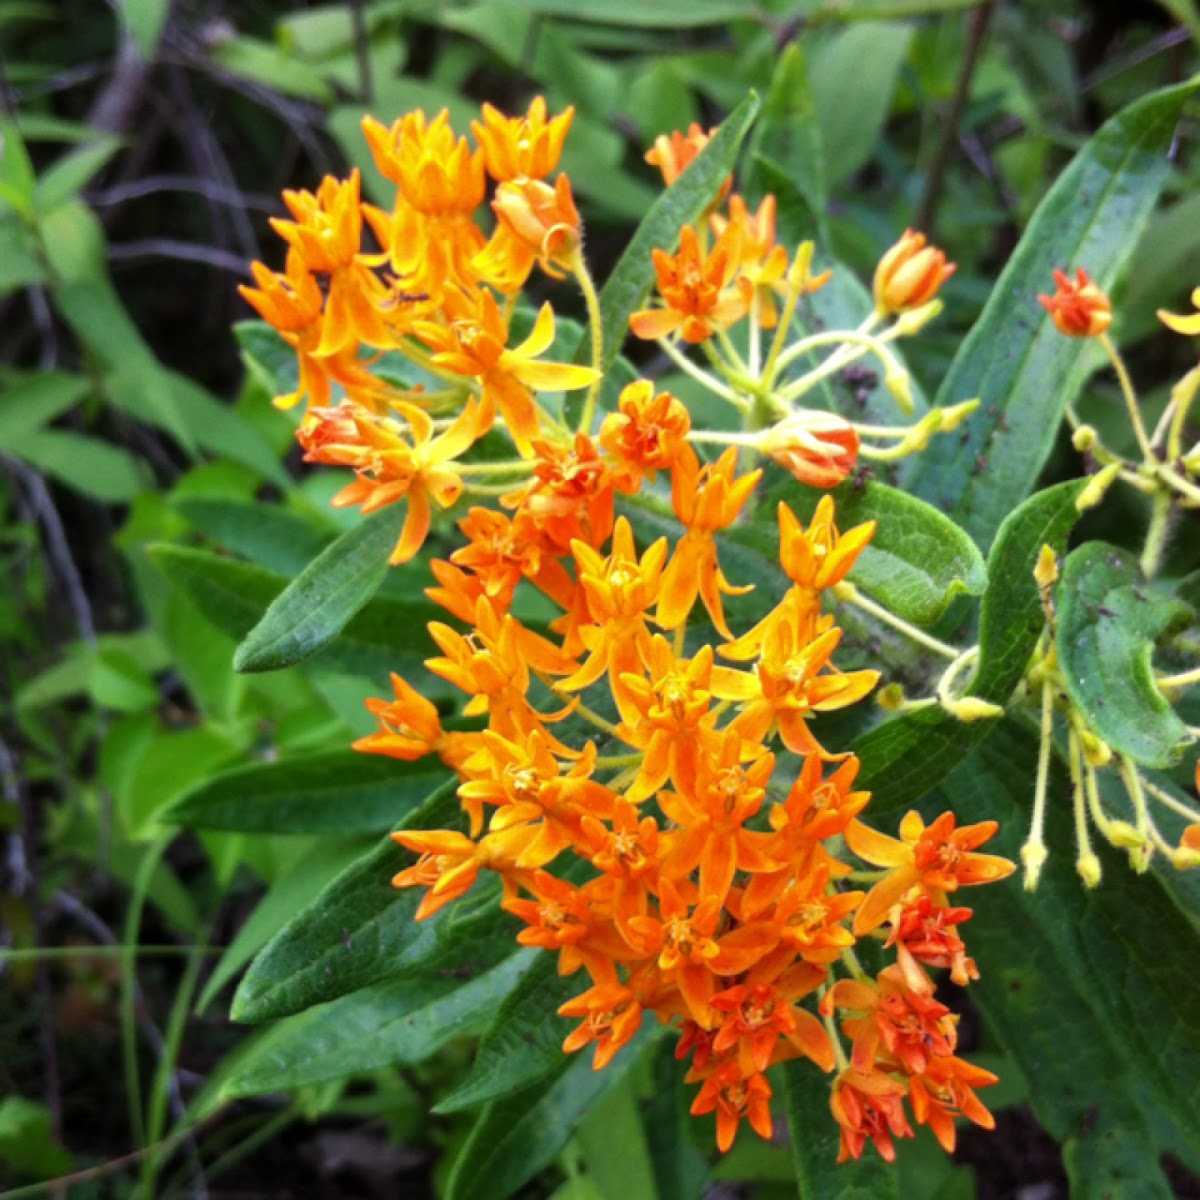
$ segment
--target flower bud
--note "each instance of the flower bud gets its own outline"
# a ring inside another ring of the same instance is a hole
[[[1049,313],[1056,328],[1065,335],[1075,337],[1096,337],[1106,332],[1112,322],[1112,307],[1108,296],[1090,278],[1084,269],[1079,267],[1074,283],[1065,272],[1055,269],[1052,275],[1058,288],[1053,296],[1039,295],[1038,300]]]
[[[1058,580],[1058,561],[1056,553],[1050,545],[1043,543],[1033,574],[1036,581],[1041,588],[1049,587]]]
[[[941,286],[956,270],[955,264],[947,263],[945,252],[927,243],[923,234],[907,229],[901,239],[884,254],[877,267],[874,278],[874,295],[877,312],[891,314],[922,308],[933,300]]]
[[[884,385],[897,402],[905,414],[912,414],[914,405],[909,373],[897,365],[885,375]]]
[[[790,472],[801,482],[815,487],[832,488],[845,479],[857,461],[859,438],[853,426],[836,414],[823,411],[802,409],[797,411],[763,434],[760,445],[763,453]]]
[[[1003,707],[973,696],[968,696],[943,703],[942,707],[962,723],[973,723],[980,720],[996,718],[1003,715],[1005,711]]]
[[[1139,848],[1145,844],[1146,838],[1131,823],[1118,819],[1109,822],[1103,831],[1108,841],[1115,847],[1129,849]]]
[[[1076,863],[1076,868],[1086,887],[1092,889],[1100,884],[1102,876],[1102,869],[1098,857],[1090,852],[1080,855]]]
[[[1079,730],[1079,737],[1085,761],[1091,767],[1105,767],[1112,761],[1112,749],[1108,744],[1089,730]]]
[[[1100,503],[1112,483],[1120,472],[1122,466],[1121,462],[1113,462],[1103,468],[1091,478],[1080,494],[1076,502],[1076,511],[1082,512],[1094,507]]]
[[[889,712],[898,711],[905,703],[904,689],[900,683],[892,682],[880,689],[876,694],[875,700],[879,707]]]
[[[1044,843],[1039,840],[1025,843],[1020,852],[1020,856],[1024,867],[1024,884],[1025,890],[1032,892],[1036,890],[1041,871],[1048,858],[1048,852]]]
[[[497,187],[492,206],[499,220],[519,241],[532,250],[547,273],[555,275],[554,267],[569,271],[581,241],[581,219],[574,203],[568,176],[561,174],[553,187],[539,180],[524,179],[503,182]]]
[[[977,410],[980,404],[979,399],[972,399],[941,409],[941,421],[939,427],[939,432],[948,433],[954,431],[963,421]]]
[[[1097,444],[1098,436],[1094,427],[1085,424],[1077,427],[1072,436],[1073,448],[1082,453],[1089,451]]]

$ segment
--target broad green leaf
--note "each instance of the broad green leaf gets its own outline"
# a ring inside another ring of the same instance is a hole
[[[0,295],[31,284],[40,284],[46,282],[46,270],[40,258],[34,232],[26,226],[18,223],[16,219],[5,219],[0,212]]]
[[[648,1200],[659,1200],[642,1117],[630,1074],[626,1073],[621,1082],[591,1107],[576,1132],[585,1170],[601,1196],[644,1198]],[[613,1153],[618,1145],[621,1152]]]
[[[136,44],[141,57],[148,63],[153,60],[170,12],[170,0],[120,0],[120,7],[125,22]]]
[[[579,975],[564,977],[558,974],[555,955],[542,954],[496,1011],[495,1018],[485,1033],[468,1077],[455,1089],[440,1100],[435,1111],[447,1114],[500,1098],[526,1087],[558,1070],[563,1054],[562,1043],[574,1023],[556,1014],[561,1004],[587,990],[587,980]]]
[[[617,1087],[648,1045],[652,1045],[659,1030],[643,1028],[604,1071],[594,1071],[588,1055],[563,1056],[563,1070],[552,1083],[543,1082],[485,1106],[456,1160],[447,1189],[447,1200],[464,1200],[485,1195],[491,1200],[505,1200],[553,1160],[584,1116],[607,1093]]]
[[[1094,730],[1117,751],[1148,767],[1166,768],[1174,762],[1190,739],[1187,728],[1155,685],[1151,656],[1156,639],[1185,627],[1193,614],[1187,606],[1147,584],[1133,555],[1101,541],[1086,542],[1067,557],[1055,595],[1058,608],[1056,647],[1068,693]]]
[[[51,1131],[52,1115],[46,1106],[16,1095],[7,1095],[0,1103],[0,1160],[23,1175],[49,1179],[65,1174],[71,1167],[71,1156],[55,1139]]]
[[[364,853],[362,839],[332,839],[325,837],[320,839],[271,885],[215,964],[196,1003],[195,1012],[201,1015],[250,960],[309,900]]]
[[[1005,704],[1021,678],[1036,645],[1043,622],[1037,586],[1032,575],[1042,544],[1048,544],[1064,554],[1066,539],[1077,518],[1075,502],[1087,481],[1079,480],[1058,485],[1033,496],[1008,517],[998,533],[988,560],[988,587],[983,597],[980,627],[980,662],[968,693],[997,704]],[[928,707],[892,717],[856,739],[851,747],[863,763],[859,783],[873,792],[871,812],[875,814],[913,803],[937,783],[987,736],[996,723],[990,719],[964,724],[937,707]]]
[[[934,439],[914,475],[915,491],[957,520],[980,545],[988,546],[1006,515],[1030,492],[1049,453],[1066,405],[1073,401],[1090,372],[1087,340],[1060,335],[1038,304],[1036,296],[1052,287],[1051,268],[1083,266],[1102,288],[1110,289],[1119,277],[1156,202],[1170,166],[1167,156],[1182,107],[1200,84],[1195,80],[1148,95],[1109,120],[1060,176],[1038,208],[996,284],[983,313],[962,344],[937,396],[940,405],[980,396],[984,405],[966,423],[962,437]]]
[[[173,498],[172,504],[185,518],[218,544],[255,564],[285,575],[297,575],[328,545],[332,535],[332,529],[322,529],[311,520],[280,506],[241,502],[213,496],[186,495]]]
[[[848,0],[801,0],[793,9],[796,14],[814,23],[889,20],[900,19],[954,11],[976,6],[979,0]]]
[[[68,152],[43,172],[34,190],[33,202],[38,211],[47,213],[67,201],[75,198],[96,173],[100,171],[121,146],[121,139],[112,136],[97,134],[95,140]]]
[[[748,147],[747,191],[753,196],[775,194],[782,208],[795,204],[793,197],[800,197],[806,209],[804,224],[827,245],[828,237],[825,227],[826,187],[823,144],[817,120],[805,57],[799,41],[793,41],[785,49],[777,65]],[[791,232],[799,221],[793,213],[786,213],[783,223]]]
[[[386,981],[285,1019],[265,1033],[222,1086],[222,1097],[227,1099],[287,1090],[395,1066],[410,1066],[423,1061],[453,1038],[477,1034],[495,1012],[498,999],[507,994],[528,968],[535,951],[518,950],[489,970],[464,981],[451,973],[429,978]]]
[[[340,875],[286,926],[256,958],[235,994],[231,1015],[234,1020],[253,1023],[285,1016],[386,980],[450,972],[465,980],[511,954],[515,919],[500,911],[495,888],[478,883],[472,895],[452,904],[423,922],[415,922],[415,913],[422,897],[420,888],[393,890],[390,878],[415,860],[388,838]],[[438,790],[400,826],[421,830],[462,828],[463,819],[453,783]]]
[[[388,830],[446,780],[447,770],[439,761],[406,762],[347,749],[242,766],[213,777],[183,795],[160,817],[164,821],[193,828],[279,834],[346,833],[375,833]]]
[[[879,522],[871,542],[859,558],[849,578],[900,617],[920,625],[934,624],[957,594],[981,595],[988,584],[988,573],[977,546],[952,521],[931,506],[896,489],[873,481],[860,485],[848,482],[833,491],[838,528],[842,530],[873,520]],[[786,500],[807,524],[823,492],[796,484],[772,490],[771,500]]]
[[[90,384],[84,376],[58,371],[40,371],[5,375],[0,382],[0,443],[8,446],[11,440],[47,424],[71,408],[87,394]]]
[[[285,576],[207,551],[158,543],[147,548],[151,561],[175,585],[185,590],[212,623],[239,642],[259,623],[268,607],[288,587]],[[338,638],[313,659],[312,665],[346,673],[381,678],[388,669],[414,665],[423,654],[420,630],[428,615],[428,607],[377,595],[347,623]]]
[[[142,471],[137,460],[121,448],[95,438],[60,429],[36,429],[7,439],[5,450],[44,472],[66,486],[105,503],[122,503],[131,500],[144,486]]]
[[[726,175],[732,170],[741,144],[758,110],[758,98],[751,93],[723,123],[717,133],[674,184],[658,197],[628,244],[599,294],[603,349],[600,366],[606,372],[616,360],[628,329],[628,316],[644,304],[655,278],[651,254],[653,248],[674,249],[682,226],[696,221],[717,193]],[[591,337],[585,338],[576,361],[591,362]]]
[[[36,176],[22,136],[22,131],[13,120],[0,119],[0,200],[18,212],[26,214],[31,211],[32,197],[36,182]]]
[[[861,1159],[838,1165],[839,1128],[828,1107],[833,1078],[824,1074],[807,1059],[793,1059],[779,1068],[796,1180],[801,1198],[835,1196],[840,1200],[885,1200],[899,1196],[897,1170],[882,1160],[868,1140]]]
[[[221,42],[212,57],[219,66],[278,92],[327,105],[334,99],[333,92],[311,65],[289,54],[280,47],[251,37],[235,36]]]
[[[260,382],[271,397],[292,394],[298,386],[298,369],[295,352],[272,326],[261,320],[249,320],[235,324],[233,330],[240,347],[243,360],[252,376]]]
[[[812,99],[824,149],[825,178],[831,188],[855,173],[870,160],[884,127],[912,35],[911,27],[881,22],[854,26],[839,32],[816,56],[809,73]]]
[[[963,895],[976,913],[963,932],[982,975],[970,990],[992,1034],[1028,1078],[1033,1109],[1049,1134],[1062,1142],[1073,1195],[1088,1200],[1114,1196],[1135,1200],[1166,1200],[1171,1194],[1158,1163],[1162,1153],[1175,1153],[1192,1172],[1200,1166],[1200,1040],[1196,1036],[1194,965],[1200,952],[1200,934],[1153,874],[1135,875],[1124,857],[1099,844],[1105,878],[1095,890],[1084,889],[1073,868],[1075,849],[1069,778],[1056,757],[1051,768],[1045,838],[1052,851],[1035,894],[1023,891],[1015,879]],[[1015,859],[1026,832],[1038,749],[1034,731],[1005,721],[983,745],[977,757],[953,771],[933,801],[956,812],[961,823],[998,819],[1001,833],[986,849]]]
[[[406,515],[406,506],[392,505],[367,517],[323,550],[295,580],[273,601],[259,623],[251,630],[235,653],[234,666],[240,672],[276,671],[311,657],[329,643],[374,595],[390,568],[388,561]],[[412,618],[422,626],[421,605],[414,604]],[[434,616],[433,605],[428,606],[428,617]]]

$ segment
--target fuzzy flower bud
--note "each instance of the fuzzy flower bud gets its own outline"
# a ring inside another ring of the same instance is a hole
[[[901,239],[884,254],[877,267],[874,278],[874,296],[877,310],[882,314],[892,314],[923,308],[933,300],[941,286],[956,270],[956,265],[947,262],[945,253],[928,243],[923,234],[907,229]]]
[[[1053,296],[1039,295],[1038,300],[1049,313],[1056,328],[1065,335],[1075,337],[1096,337],[1106,332],[1112,322],[1112,307],[1108,296],[1093,282],[1084,269],[1079,267],[1074,281],[1063,271],[1054,269],[1053,276],[1057,289]]]

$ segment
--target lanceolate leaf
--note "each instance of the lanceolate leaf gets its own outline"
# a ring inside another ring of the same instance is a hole
[[[319,554],[272,603],[260,621],[239,646],[234,659],[235,670],[246,672],[278,670],[306,659],[327,645],[373,596],[389,570],[388,557],[400,532],[407,508],[401,505],[392,505],[363,519]],[[425,623],[416,611],[411,615],[420,625]],[[435,612],[430,604],[428,620]]]
[[[1005,704],[1026,668],[1043,623],[1037,587],[1032,574],[1042,544],[1049,544],[1062,554],[1067,536],[1077,517],[1075,502],[1086,483],[1080,480],[1057,485],[1033,496],[1008,517],[998,533],[988,561],[988,587],[983,597],[980,627],[980,661],[969,692],[995,704]],[[978,745],[995,725],[994,719],[965,724],[937,707],[928,707],[893,717],[856,739],[851,748],[862,760],[861,784],[873,791],[872,814],[914,803]]]
[[[208,551],[162,544],[148,548],[150,559],[174,584],[184,590],[214,625],[235,639],[242,640],[261,620],[266,609],[288,587],[285,576]],[[423,628],[432,611],[426,604],[401,601],[388,596],[375,596],[352,618],[332,643],[325,646],[311,664],[347,673],[383,677],[389,669],[401,669],[426,655],[430,647]]]
[[[235,501],[213,496],[182,496],[172,500],[172,505],[189,521],[218,544],[255,564],[285,575],[298,575],[332,540],[332,531],[322,529],[311,520],[279,506]]]
[[[540,956],[499,1008],[479,1047],[471,1072],[463,1083],[440,1101],[436,1111],[444,1113],[457,1111],[511,1094],[556,1071],[563,1056],[562,1041],[574,1024],[556,1014],[559,1006],[588,988],[584,976],[558,976],[555,956],[547,953]]]
[[[554,1159],[586,1112],[621,1081],[646,1047],[654,1042],[661,1030],[643,1028],[603,1071],[594,1071],[587,1052],[561,1058],[562,1071],[553,1083],[542,1082],[484,1107],[457,1159],[447,1187],[447,1200],[470,1200],[485,1195],[491,1200],[505,1200]]]
[[[477,1033],[495,1012],[497,1003],[528,970],[535,951],[521,950],[512,953],[497,966],[464,982],[453,974],[385,982],[285,1019],[266,1033],[241,1059],[222,1089],[222,1096],[232,1098],[286,1090],[392,1066],[408,1066],[425,1060],[451,1039]]]
[[[651,251],[656,248],[672,251],[677,245],[681,226],[695,222],[714,198],[727,174],[733,169],[740,145],[756,115],[759,101],[752,93],[727,117],[714,137],[671,187],[665,191],[651,207],[599,294],[603,339],[602,369],[607,370],[615,360],[627,333],[629,315],[644,304],[655,279]],[[591,338],[585,338],[576,360],[590,362]]]
[[[1049,1133],[1062,1142],[1074,1197],[1164,1200],[1172,1194],[1158,1163],[1163,1151],[1175,1154],[1194,1172],[1200,1165],[1200,1040],[1196,1036],[1194,965],[1200,952],[1200,935],[1151,874],[1136,875],[1123,857],[1098,845],[1105,869],[1102,885],[1088,892],[1073,871],[1074,843],[1069,779],[1056,761],[1050,775],[1046,840],[1052,851],[1035,894],[1023,891],[1015,881],[959,895],[977,914],[962,930],[983,977],[970,988],[993,1033],[1026,1074],[1035,1111]],[[1006,721],[983,746],[977,759],[953,771],[926,814],[951,806],[962,823],[996,818],[1001,834],[987,849],[1015,858],[1026,830],[1037,744],[1033,732]]]
[[[234,1020],[256,1022],[278,1018],[387,980],[414,976],[454,974],[464,980],[490,967],[512,952],[512,918],[499,909],[495,889],[480,881],[473,893],[420,923],[414,920],[423,889],[394,890],[390,884],[393,874],[414,862],[414,857],[387,839],[332,882],[271,941],[251,965],[235,996],[231,1014]],[[437,791],[402,824],[404,828],[423,829],[461,829],[463,820],[453,784]]]
[[[1151,657],[1155,640],[1174,628],[1185,626],[1192,615],[1189,607],[1146,584],[1135,559],[1127,552],[1097,540],[1081,546],[1067,558],[1056,594],[1058,606],[1057,650],[1068,692],[1096,732],[1116,750],[1145,765],[1164,769],[1175,761],[1189,738],[1187,728],[1155,685]]]
[[[176,800],[159,819],[192,828],[260,833],[291,834],[380,832],[390,829],[447,778],[447,770],[437,759],[406,762],[347,749],[244,766],[211,777]]]
[[[1118,278],[1155,203],[1170,167],[1166,156],[1181,109],[1200,83],[1200,79],[1148,95],[1108,121],[1063,173],[1042,202],[994,288],[984,312],[960,348],[937,396],[940,405],[980,396],[984,406],[967,422],[965,438],[936,438],[924,454],[914,480],[917,493],[957,519],[980,545],[989,545],[1006,514],[1030,492],[1049,453],[1066,405],[1074,399],[1087,375],[1087,340],[1060,335],[1037,303],[1037,294],[1051,287],[1051,268],[1082,266],[1106,289]]]
[[[840,1200],[888,1200],[899,1196],[897,1170],[880,1157],[868,1141],[861,1160],[838,1165],[839,1128],[830,1113],[829,1100],[833,1080],[806,1058],[787,1062],[779,1069],[797,1185],[803,1199],[836,1196]]]

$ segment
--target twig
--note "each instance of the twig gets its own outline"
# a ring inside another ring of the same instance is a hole
[[[972,12],[968,26],[966,43],[950,105],[944,115],[940,136],[927,175],[925,188],[914,219],[914,227],[931,234],[935,219],[947,166],[958,136],[958,127],[969,93],[970,83],[995,7],[995,0],[987,0]]]
[[[109,245],[109,257],[111,261],[130,261],[148,258],[171,258],[179,260],[196,262],[243,276],[247,274],[247,258],[233,252],[205,245],[168,238],[153,237]]]
[[[374,100],[374,88],[368,26],[364,14],[363,0],[350,0],[349,7],[353,31],[354,47],[358,67],[360,99],[364,105],[371,105]]]

